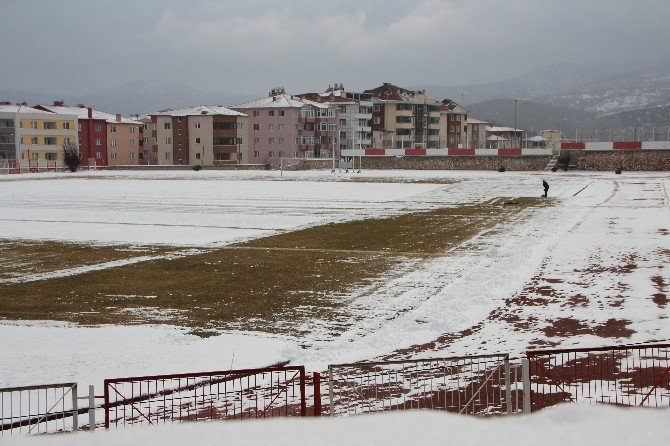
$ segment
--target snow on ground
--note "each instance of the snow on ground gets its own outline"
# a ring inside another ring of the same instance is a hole
[[[359,444],[369,445],[402,446],[417,444],[498,445],[530,445],[563,446],[567,444],[586,445],[612,445],[656,444],[670,435],[669,410],[629,409],[601,406],[563,405],[527,416],[496,417],[485,419],[438,412],[418,411],[387,413],[344,418],[272,419],[257,421],[229,421],[174,424],[159,427],[130,428],[107,432],[95,431],[94,438],[88,433],[3,439],[3,444],[37,444],[50,446],[67,445],[89,445],[93,439],[98,446],[125,444],[160,445],[165,446],[191,444],[196,438],[199,445],[219,445],[225,438],[225,443],[239,445],[262,445],[267,444],[296,445],[315,444],[326,445]]]
[[[664,173],[541,173],[365,171],[357,176],[318,171],[280,173],[276,172],[155,172],[104,172],[64,179],[63,175],[38,176],[42,181],[0,179],[0,237],[53,238],[64,240],[147,243],[158,240],[177,245],[221,245],[241,236],[250,237],[322,223],[479,202],[499,197],[540,196],[542,178],[548,178],[551,196],[559,199],[555,206],[530,210],[466,242],[441,256],[408,265],[385,282],[354,292],[347,310],[351,319],[342,321],[314,320],[309,325],[310,335],[300,339],[280,339],[261,334],[246,337],[232,332],[201,340],[170,327],[75,327],[58,324],[0,324],[0,337],[17,340],[0,361],[0,385],[21,385],[75,378],[83,385],[119,375],[227,368],[234,352],[236,366],[265,366],[284,358],[312,370],[323,370],[327,364],[385,357],[441,356],[509,351],[515,354],[535,345],[599,345],[670,338],[669,306],[652,297],[670,284],[670,178]],[[119,366],[117,356],[135,339],[146,339],[125,353],[127,357]],[[398,180],[442,181],[444,184],[409,184],[394,182]],[[349,329],[334,337],[329,329],[334,322]],[[561,318],[578,320],[580,324],[563,326]],[[350,182],[352,178],[370,178],[372,183]],[[61,363],[57,368],[48,366],[56,356]],[[170,224],[182,225],[174,233]],[[71,229],[69,221],[79,222]]]
[[[277,363],[284,359],[286,349],[292,347],[289,340],[253,333],[225,333],[219,336],[203,338],[190,334],[183,328],[159,325],[80,327],[64,323],[42,322],[0,322],[0,331],[2,339],[13,341],[3,343],[0,367],[0,387],[39,384],[47,382],[77,382],[83,385],[93,384],[101,392],[103,379],[151,374],[217,371],[252,367]]]

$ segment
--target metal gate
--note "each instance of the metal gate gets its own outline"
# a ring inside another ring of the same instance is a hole
[[[171,422],[221,419],[250,419],[283,416],[306,416],[305,379],[305,370],[303,366],[297,366],[176,374],[107,379],[104,384],[105,412],[105,428],[138,424],[154,425]]]
[[[9,435],[30,435],[35,434],[77,431],[78,427],[77,383],[63,383],[59,384],[42,385],[6,388],[0,388],[0,436]]]
[[[511,365],[507,354],[432,359],[342,364],[329,366],[329,399],[330,415],[349,415],[372,412],[415,409],[433,409],[472,415],[487,415],[520,412],[522,406],[521,365]]]
[[[647,344],[645,345],[630,345],[593,348],[527,351],[530,371],[531,404],[532,410],[537,410],[563,402],[577,402],[593,404],[612,404],[624,406],[670,407],[670,344]]]

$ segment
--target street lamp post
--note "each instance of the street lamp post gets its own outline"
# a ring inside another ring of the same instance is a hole
[[[517,130],[517,99],[515,99],[514,102],[514,135],[516,138]]]

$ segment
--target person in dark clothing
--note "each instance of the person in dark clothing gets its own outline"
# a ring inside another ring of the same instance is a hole
[[[544,193],[544,197],[547,197],[547,195],[549,188],[549,184],[545,181],[547,180],[543,180]]]

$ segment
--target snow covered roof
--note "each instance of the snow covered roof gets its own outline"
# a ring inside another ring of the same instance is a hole
[[[524,130],[520,129],[516,129],[511,127],[499,126],[489,126],[488,128],[487,126],[487,131],[492,132],[521,132]]]
[[[88,107],[72,106],[39,105],[41,107],[54,113],[65,114],[73,114],[77,116],[77,118],[83,120],[88,119]],[[115,124],[134,124],[141,125],[141,122],[131,119],[123,117],[118,122],[116,115],[94,109],[92,109],[92,118],[97,119],[104,120],[108,123]]]
[[[548,139],[541,136],[533,136],[535,137],[526,138],[526,140],[533,142],[543,142],[548,141]]]
[[[468,124],[490,124],[490,122],[486,121],[479,120],[474,118],[468,118],[467,121]]]
[[[248,115],[223,106],[211,105],[200,105],[192,107],[161,112],[151,113],[151,115],[174,116],[183,116],[206,115],[240,116],[246,117]]]
[[[508,141],[508,139],[501,136],[492,135],[487,138],[488,141]]]
[[[20,105],[4,105],[0,107],[0,113],[21,113],[42,114],[51,114],[51,113],[41,110],[26,106]]]
[[[328,108],[328,105],[284,94],[279,94],[281,95],[272,96],[249,102],[234,106],[234,108],[301,108],[305,106],[310,106],[318,108]]]

